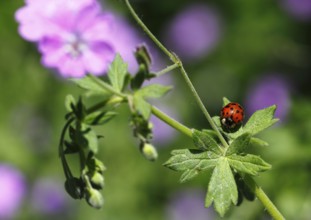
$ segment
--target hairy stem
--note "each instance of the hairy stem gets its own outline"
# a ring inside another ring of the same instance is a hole
[[[266,209],[274,220],[285,220],[285,217],[284,217],[273,203],[262,189],[262,188],[258,186],[255,182],[252,177],[248,176],[245,177],[245,182],[249,188],[253,191],[260,202],[264,205]]]
[[[147,27],[141,20],[136,13],[132,7],[128,0],[125,0],[125,2],[130,12],[136,21],[142,28],[151,39],[153,41],[154,41],[157,46],[173,61],[175,61],[175,56],[159,41],[152,33]]]
[[[180,66],[176,63],[173,64],[160,71],[156,73],[155,72],[156,77],[158,77],[167,73],[171,71],[171,70],[175,70],[174,69],[179,67]]]
[[[184,134],[190,137],[192,137],[192,133],[191,129],[190,129],[177,121],[173,119],[161,111],[157,108],[153,106],[152,105],[151,111],[153,115],[154,115],[163,121],[167,124]]]

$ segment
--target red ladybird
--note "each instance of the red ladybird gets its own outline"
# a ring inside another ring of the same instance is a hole
[[[244,117],[244,110],[241,105],[237,103],[231,102],[222,108],[220,115],[220,121],[222,126],[224,130],[229,131],[236,131],[241,125],[243,121]]]

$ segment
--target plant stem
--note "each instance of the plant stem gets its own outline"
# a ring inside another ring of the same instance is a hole
[[[178,67],[180,66],[176,63],[173,64],[160,71],[156,73],[155,72],[156,77],[158,77],[165,74]]]
[[[163,121],[167,124],[184,134],[190,137],[192,137],[192,133],[191,129],[190,129],[177,121],[173,119],[161,111],[157,108],[153,106],[151,108],[151,112],[157,117]]]
[[[212,128],[216,133],[218,137],[225,149],[224,154],[229,147],[229,145],[228,144],[220,132],[216,125],[212,119],[212,118],[208,112],[199,96],[190,79],[188,76],[188,75],[183,67],[182,62],[180,65],[180,69],[183,76],[195,99],[201,110],[205,116]]]
[[[125,0],[125,2],[130,12],[138,24],[138,25],[142,27],[142,28],[151,39],[151,40],[155,42],[155,43],[170,59],[176,63],[175,60],[175,56],[167,49],[166,48],[152,33],[147,27],[141,20],[136,13],[132,7],[128,0]]]
[[[262,188],[257,185],[253,178],[249,176],[245,176],[244,181],[245,179],[245,182],[248,186],[255,194],[256,196],[261,202],[274,220],[285,220],[285,218],[280,212],[277,208],[272,202],[262,189]]]

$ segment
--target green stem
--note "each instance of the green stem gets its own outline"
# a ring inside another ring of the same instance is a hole
[[[280,212],[277,208],[265,193],[262,189],[262,188],[258,186],[255,182],[252,177],[248,176],[247,175],[244,179],[249,188],[254,192],[256,196],[261,202],[274,220],[285,220],[285,218]]]
[[[125,0],[125,2],[130,12],[136,21],[142,28],[151,39],[151,40],[155,42],[155,43],[170,59],[176,63],[175,56],[167,49],[166,48],[152,33],[147,27],[141,20],[136,13],[132,7],[128,0]]]
[[[153,114],[154,115],[169,125],[182,133],[190,137],[192,137],[192,133],[191,129],[190,129],[177,121],[173,119],[161,111],[157,108],[153,106],[151,107],[151,111]]]
[[[205,116],[212,128],[216,133],[223,146],[225,147],[225,149],[224,154],[229,147],[229,145],[228,144],[220,132],[216,125],[212,119],[212,118],[205,107],[202,101],[192,83],[187,73],[183,67],[182,62],[180,65],[181,72],[184,78],[194,97],[201,110]]]
[[[173,70],[178,67],[180,66],[176,63],[173,64],[160,71],[156,73],[155,72],[156,77],[158,77],[167,73]]]

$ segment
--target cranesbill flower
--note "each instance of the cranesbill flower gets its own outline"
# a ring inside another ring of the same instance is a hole
[[[195,60],[204,56],[208,55],[214,48],[217,44],[219,40],[221,33],[221,26],[220,17],[216,10],[204,4],[194,4],[180,12],[175,16],[166,28],[164,34],[164,39],[174,52],[178,55],[185,60]]]
[[[102,13],[100,6],[96,1],[84,0],[76,0],[78,1],[66,0],[62,1],[63,5],[56,7],[53,0],[47,0],[43,2],[38,0],[28,0],[28,5],[16,12],[16,19],[21,23],[20,34],[27,39],[37,41],[39,46],[39,49],[42,54],[42,63],[47,67],[57,69],[63,77],[82,77],[88,72],[96,75],[101,74],[107,70],[109,64],[113,59],[116,53],[110,36],[112,19],[111,15]],[[36,29],[35,34],[29,33],[31,29]],[[45,15],[38,11],[41,6]],[[41,20],[40,22],[34,22],[34,27],[32,21]],[[57,0],[55,2],[61,1]]]
[[[0,219],[13,219],[18,210],[25,195],[26,191],[26,185],[25,180],[21,172],[9,165],[5,164],[0,164],[0,215]]]

